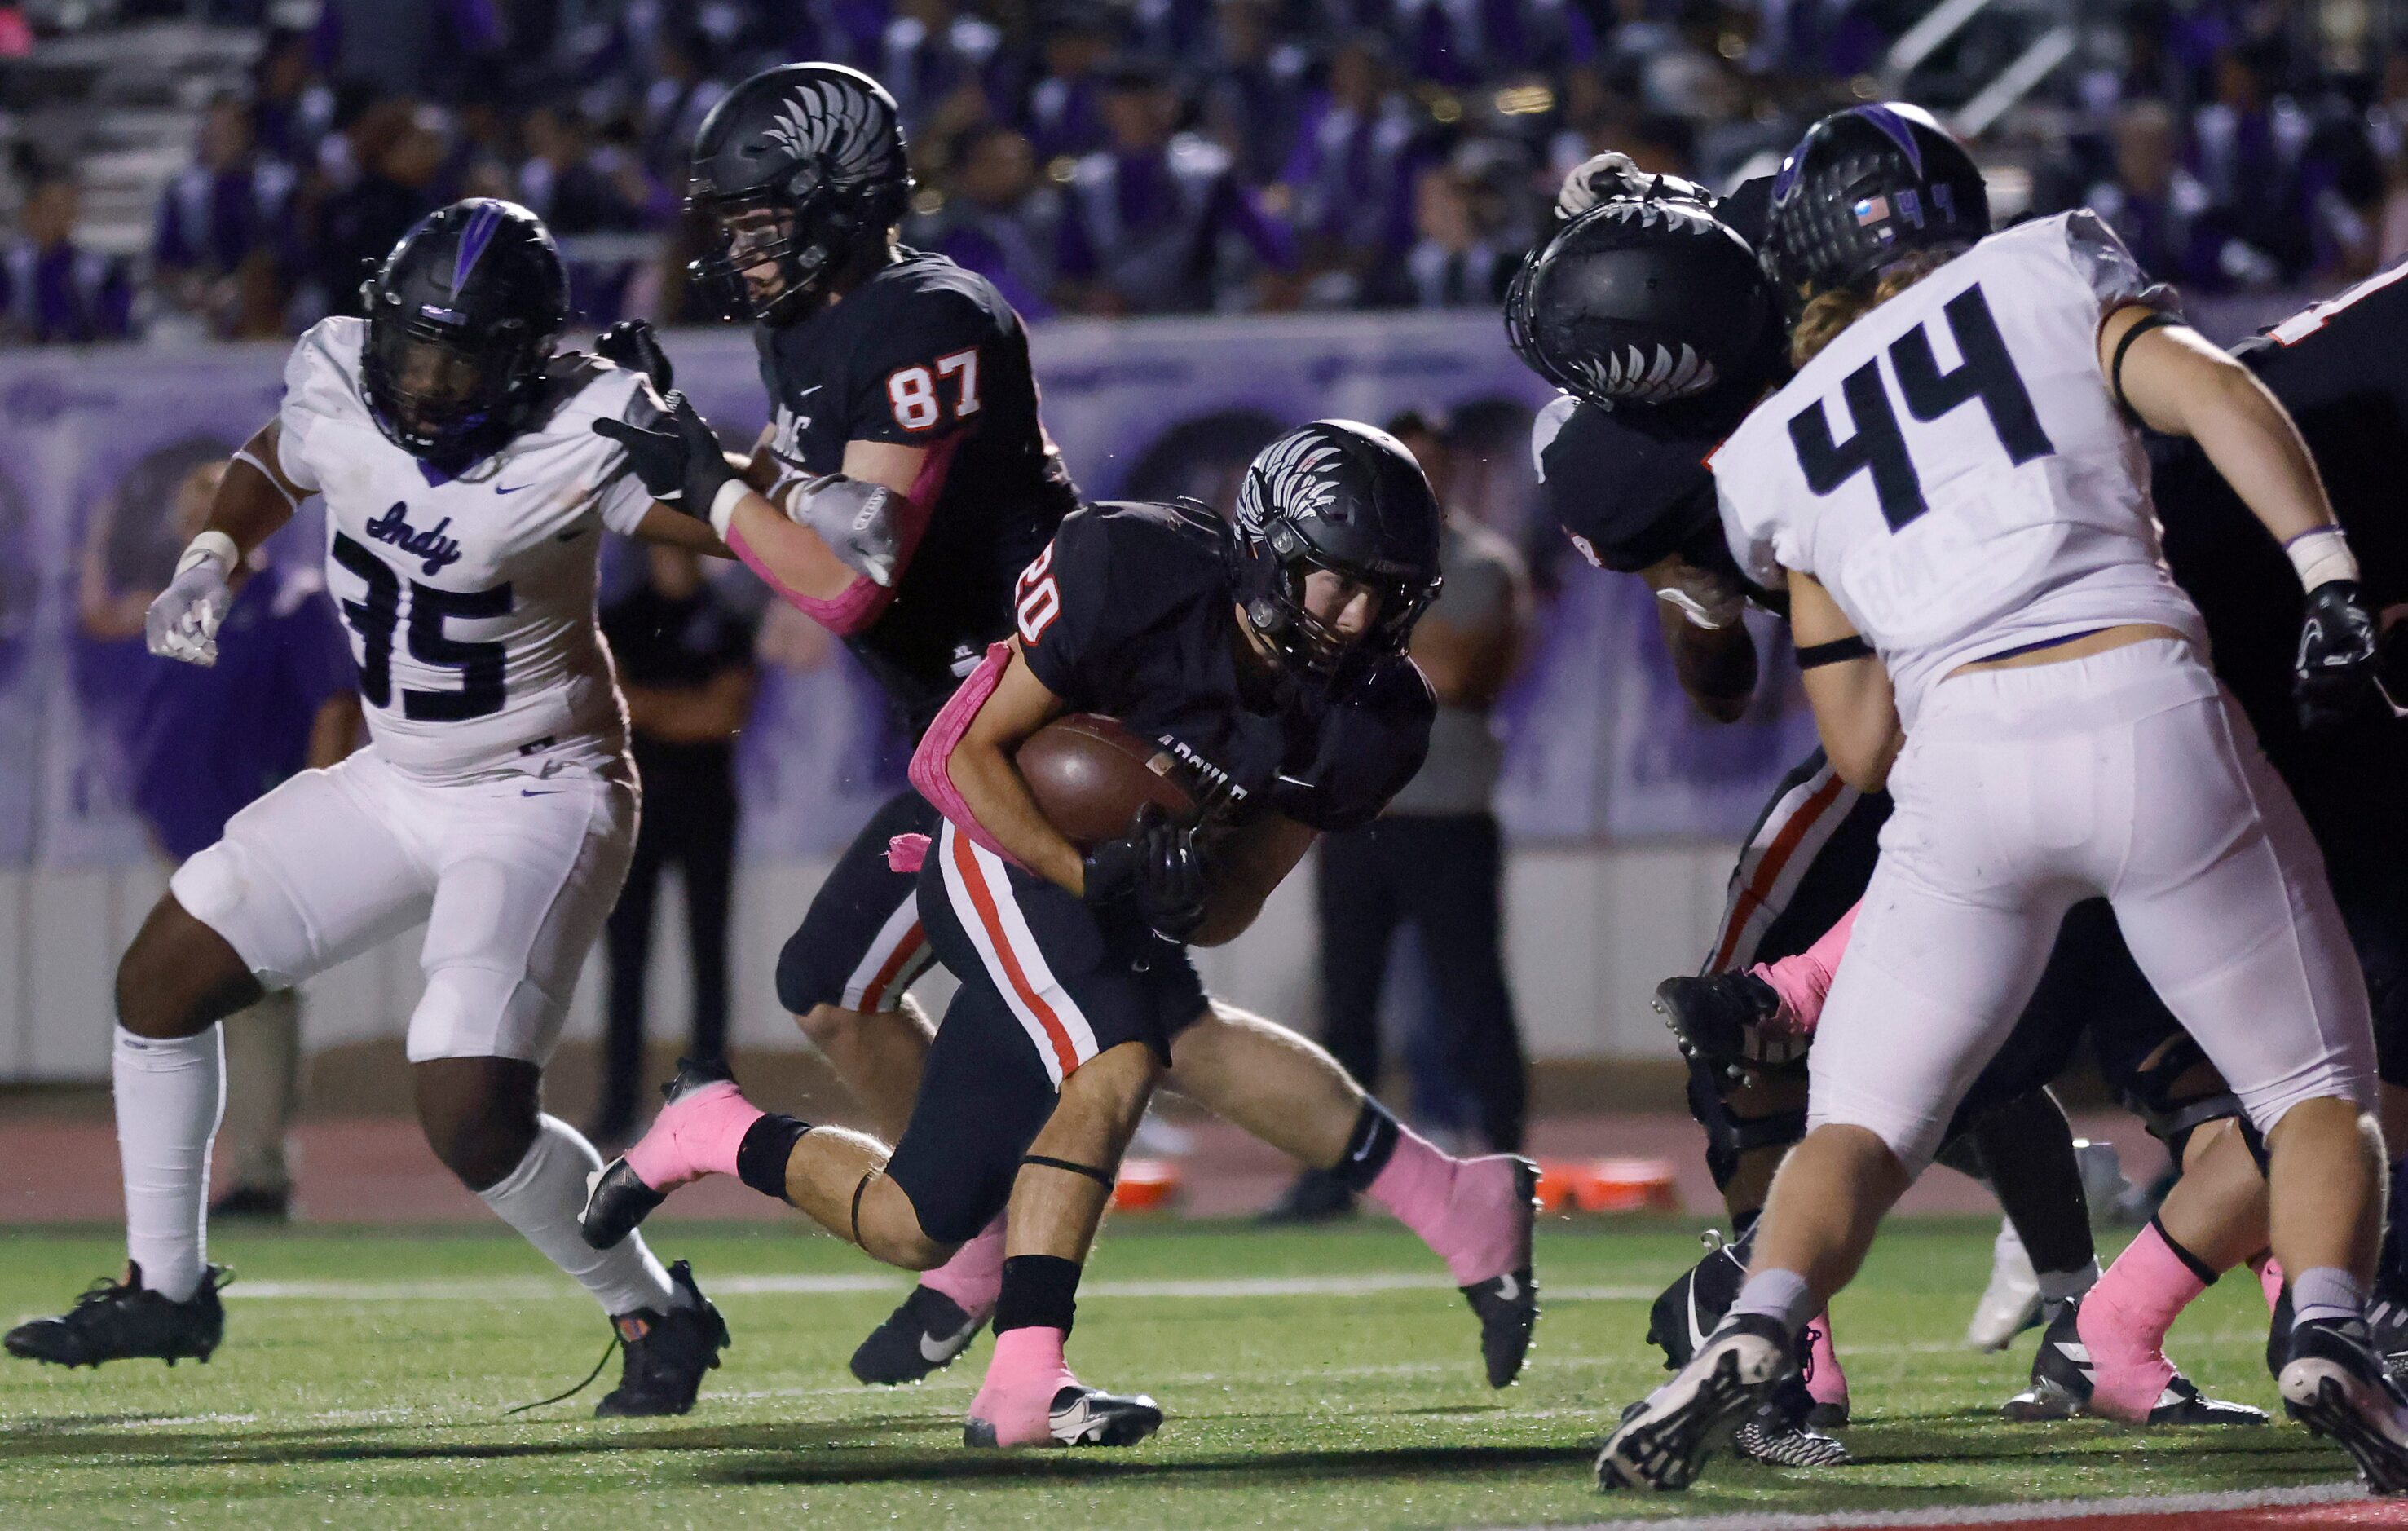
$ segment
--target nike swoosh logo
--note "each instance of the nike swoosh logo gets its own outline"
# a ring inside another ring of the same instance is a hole
[[[933,1365],[942,1365],[956,1356],[967,1343],[973,1331],[979,1326],[979,1320],[973,1319],[955,1333],[948,1337],[923,1333],[918,1342],[920,1352],[924,1359]]]
[[[812,387],[798,391],[793,396],[797,399],[807,397],[822,390],[824,385],[813,385]]]
[[[1498,1296],[1503,1300],[1509,1302],[1518,1300],[1521,1291],[1517,1277],[1512,1273],[1507,1273],[1499,1278]]]
[[[522,789],[521,796],[525,797],[531,797],[542,795],[552,795],[562,794],[563,789],[558,789],[540,791]]]
[[[1697,1281],[1693,1272],[1684,1295],[1685,1311],[1685,1323],[1688,1330],[1693,1357],[1704,1345],[1708,1338],[1708,1332],[1700,1324],[1696,1296]]]
[[[494,492],[498,494],[509,494],[536,486],[531,483],[527,483],[515,486],[502,486],[496,485]]]

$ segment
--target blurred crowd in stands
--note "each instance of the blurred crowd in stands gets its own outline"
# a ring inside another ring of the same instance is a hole
[[[177,333],[272,337],[354,306],[362,274],[421,213],[462,194],[508,195],[538,210],[564,238],[585,317],[705,321],[681,276],[697,238],[681,215],[686,145],[728,85],[767,64],[811,57],[852,62],[896,94],[911,132],[920,189],[904,237],[984,270],[1029,316],[1493,306],[1518,257],[1545,229],[1552,190],[1566,168],[1604,147],[1718,186],[1766,167],[1804,121],[1873,85],[1894,36],[1928,7],[1907,0],[326,0],[314,28],[267,31],[250,90],[209,106],[193,164],[162,190],[148,257],[107,260],[77,246],[77,187],[69,171],[27,164],[23,218],[0,265],[0,315],[19,341],[111,339],[165,323]],[[2306,0],[2128,0],[2106,63],[2086,52],[2006,128],[2034,210],[2095,206],[2157,275],[2201,292],[2331,283],[2408,252],[2408,56],[2369,46],[2340,61]]]

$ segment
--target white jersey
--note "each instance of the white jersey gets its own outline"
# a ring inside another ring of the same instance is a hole
[[[595,419],[624,417],[642,383],[635,374],[581,355],[552,363],[549,399],[528,429],[458,479],[447,478],[385,438],[361,393],[365,321],[336,317],[318,323],[298,341],[286,368],[279,465],[294,485],[325,496],[328,586],[349,627],[373,746],[395,766],[418,777],[466,777],[556,751],[599,762],[624,753],[627,730],[611,662],[595,616],[601,528],[633,534],[652,503],[616,444],[592,432]]]
[[[2128,304],[2162,302],[2116,237],[2091,212],[2076,211],[1997,233],[1858,320],[1748,417],[1713,459],[1725,530],[1738,565],[1756,582],[1778,587],[1784,567],[1816,577],[1886,664],[1908,727],[1929,686],[1957,665],[2117,623],[2158,622],[2205,642],[2200,618],[2161,563],[2143,443],[2112,397],[2095,349],[2105,315]]]

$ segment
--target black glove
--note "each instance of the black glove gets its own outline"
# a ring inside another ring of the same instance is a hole
[[[1082,857],[1085,903],[1099,908],[1125,899],[1131,901],[1146,923],[1168,941],[1183,942],[1203,921],[1208,892],[1205,858],[1198,844],[1197,824],[1173,823],[1157,804],[1141,808],[1127,835],[1096,845]]]
[[[674,366],[659,344],[655,332],[646,320],[622,320],[599,333],[593,346],[594,354],[649,378],[655,389],[665,394],[674,388]]]
[[[2337,579],[2322,583],[2309,596],[2295,663],[2294,698],[2302,730],[2312,734],[2327,731],[2379,705],[2376,622],[2361,602],[2358,582]]]
[[[666,397],[666,413],[654,412],[638,401],[638,414],[651,417],[644,422],[606,419],[594,422],[593,431],[624,446],[630,466],[655,500],[698,519],[707,520],[719,489],[735,476],[711,428],[681,393],[671,393]]]

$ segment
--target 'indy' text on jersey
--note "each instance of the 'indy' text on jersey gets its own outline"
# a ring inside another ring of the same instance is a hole
[[[1743,422],[1713,460],[1724,525],[1734,557],[1750,579],[1770,586],[1789,568],[1816,577],[1886,663],[1908,727],[1928,687],[1957,664],[2127,622],[2155,622],[2198,637],[2200,618],[2161,564],[2141,437],[2113,401],[2095,350],[2103,317],[2125,305],[2162,301],[2110,231],[2088,212],[2073,212],[1998,233],[1857,320]]]
[[[573,353],[552,364],[546,400],[526,430],[454,479],[393,445],[377,427],[360,391],[365,322],[340,317],[322,322],[301,337],[289,361],[280,414],[280,468],[295,486],[325,496],[328,588],[349,629],[371,737],[378,752],[409,773],[435,778],[479,773],[552,748],[607,759],[625,749],[625,722],[595,611],[600,528],[632,534],[652,504],[617,446],[590,429],[595,419],[624,417],[641,385],[636,375]]]

